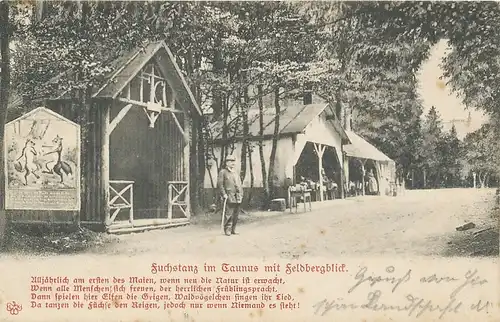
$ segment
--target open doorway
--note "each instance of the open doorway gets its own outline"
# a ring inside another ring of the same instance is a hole
[[[319,168],[319,162],[318,153],[313,142],[307,142],[304,147],[298,160],[295,166],[295,183],[306,182],[311,182],[315,185],[319,184],[321,171]],[[323,183],[326,189],[323,191],[329,190],[333,190],[333,181],[336,185],[335,194],[335,198],[339,198],[339,190],[341,186],[341,180],[342,170],[340,160],[335,148],[330,146],[322,145],[325,148],[322,156],[322,167],[324,171],[323,179]]]
[[[164,113],[160,114],[155,124],[154,128],[150,128],[147,117],[140,107],[130,109],[130,110],[112,132],[110,138],[110,187],[117,186],[116,191],[122,189],[120,185],[133,183],[133,207],[134,219],[166,219],[168,215],[168,190],[169,182],[185,180],[184,151],[184,140],[171,115]],[[128,220],[128,216],[124,210],[118,214],[114,221]],[[174,212],[172,219],[183,215],[179,212]],[[110,114],[116,113],[121,109],[114,107]],[[182,115],[176,115],[182,121]]]

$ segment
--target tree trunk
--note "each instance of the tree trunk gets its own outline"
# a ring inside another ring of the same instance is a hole
[[[486,176],[486,174],[482,175],[480,172],[478,175],[480,183],[480,188],[484,188],[484,185],[485,181],[484,183]]]
[[[423,169],[423,189],[426,189],[427,187],[427,176],[426,169]]]
[[[225,106],[222,108],[223,116],[222,141],[224,143],[221,145],[220,156],[220,162],[218,172],[221,170],[224,165],[227,154],[228,134],[228,123],[229,113],[228,108],[229,107]],[[227,104],[222,104],[225,105]]]
[[[262,85],[258,85],[257,90],[258,88],[258,96],[259,118],[259,151],[261,167],[262,179],[262,183],[264,190],[265,200],[269,200],[270,195],[268,183],[267,178],[267,174],[265,158],[263,146],[263,141],[262,136],[263,138],[264,124],[264,113],[263,96],[263,92]]]
[[[274,130],[273,134],[271,151],[269,164],[269,168],[268,183],[270,194],[269,200],[276,197],[276,189],[275,182],[278,180],[275,180],[276,172],[275,165],[277,149],[279,138],[279,123],[281,110],[280,106],[279,97],[279,88],[277,85],[274,91],[275,120],[274,118]]]
[[[224,63],[222,55],[222,51],[218,49],[222,46],[220,39],[222,39],[222,30],[216,39],[215,49],[213,55],[213,71],[216,76],[220,76],[224,69]],[[218,118],[227,111],[224,110],[223,103],[224,99],[220,88],[212,88],[213,101],[212,105],[213,115],[215,119],[220,119]]]
[[[346,125],[344,121],[344,113],[342,103],[342,98],[340,89],[336,92],[335,99],[335,110],[336,116],[337,118],[344,128],[345,129],[347,129]]]
[[[198,186],[200,198],[201,205],[203,205],[204,197],[203,199],[204,194],[205,178],[206,158],[205,147],[206,142],[203,133],[203,117],[198,123],[197,131],[198,145],[197,149],[198,169]]]
[[[245,178],[247,170],[247,164],[248,142],[249,129],[248,118],[248,111],[249,101],[248,88],[245,88],[243,93],[244,103],[243,110],[241,111],[242,115],[243,137],[241,149],[240,172],[241,183]]]
[[[1,70],[0,85],[0,151],[4,151],[4,129],[6,121],[9,95],[10,73],[10,65],[9,40],[10,36],[9,13],[9,1],[2,1],[0,4],[0,65]],[[4,154],[2,153],[0,157],[0,168],[2,169],[0,172],[0,191],[1,195],[0,200],[0,248],[4,246],[6,228],[7,222],[6,217],[4,200],[5,192],[5,174],[3,170],[5,166]]]
[[[254,183],[255,179],[254,174],[252,155],[252,148],[249,143],[247,146],[248,148],[248,157],[250,176],[250,186],[248,198],[248,203],[250,206],[253,193]]]
[[[206,170],[206,172],[207,170],[209,175],[211,186],[211,188],[214,189],[216,188],[215,182],[211,172],[211,170],[207,165]]]
[[[201,174],[199,173],[198,156],[199,151],[198,150],[199,145],[198,141],[199,137],[198,134],[199,120],[193,118],[190,123],[191,127],[191,132],[189,151],[190,156],[189,173],[189,194],[191,210],[191,213],[194,214],[200,213],[201,208],[200,201],[201,197],[199,189],[199,178]]]
[[[45,0],[39,0],[37,1],[36,1],[34,6],[33,7],[33,22],[40,21],[44,18],[44,15],[46,10],[47,4]]]
[[[190,162],[189,167],[189,194],[191,210],[191,214],[197,214],[201,212],[202,206],[201,202],[203,194],[205,169],[205,157],[203,141],[203,121],[202,117],[195,116],[191,116],[190,129],[190,137],[189,158]],[[184,56],[185,65],[184,69],[188,76],[191,76],[194,72],[197,63],[192,51],[189,49]],[[200,89],[198,85],[194,84],[190,86],[190,91],[194,94],[196,101],[200,102]]]
[[[367,161],[363,160],[360,160],[361,164],[361,168],[362,180],[361,179],[362,185],[362,195],[363,197],[366,193],[365,184],[366,184],[365,179],[366,174],[365,163]]]

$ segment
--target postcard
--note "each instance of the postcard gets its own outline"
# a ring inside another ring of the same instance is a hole
[[[162,322],[273,321],[499,321],[500,118],[498,72],[500,65],[500,4],[493,2],[456,2],[160,1],[38,1],[0,1],[0,106],[3,179],[0,190],[0,320],[9,322],[78,321]]]

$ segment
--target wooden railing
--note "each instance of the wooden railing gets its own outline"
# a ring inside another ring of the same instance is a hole
[[[188,181],[168,181],[168,219],[172,219],[173,210],[176,208],[180,209],[186,218],[190,218],[189,209],[189,196]]]
[[[133,221],[133,189],[134,181],[117,180],[109,181],[109,194],[110,198],[109,203],[109,207],[110,211],[108,219],[108,225],[114,222],[117,216],[121,210],[129,210],[129,216],[128,220],[131,224]]]

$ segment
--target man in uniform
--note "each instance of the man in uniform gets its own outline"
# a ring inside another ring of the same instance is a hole
[[[228,236],[237,234],[235,230],[238,219],[241,204],[243,197],[242,184],[239,175],[235,169],[235,163],[236,159],[232,156],[227,156],[225,163],[225,168],[221,170],[218,176],[217,186],[223,200],[226,204],[226,208],[224,222],[224,233]]]

